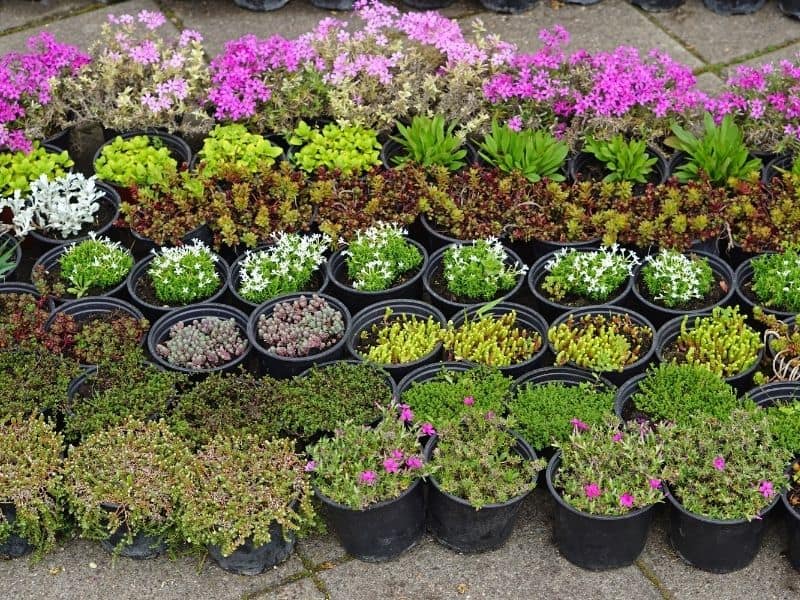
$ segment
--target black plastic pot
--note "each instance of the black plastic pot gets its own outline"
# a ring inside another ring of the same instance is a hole
[[[546,263],[555,257],[556,253],[552,251],[538,259],[530,268],[527,275],[527,285],[535,300],[538,312],[549,321],[557,319],[567,312],[574,310],[576,306],[567,305],[551,299],[539,288],[542,282],[548,273],[545,267]],[[633,277],[628,277],[617,295],[607,300],[604,304],[615,306],[624,305],[631,292],[633,281]],[[597,250],[590,248],[577,248],[576,251],[583,252],[593,252]],[[590,302],[587,306],[595,305]]]
[[[22,260],[22,249],[20,243],[14,238],[8,234],[0,234],[0,251],[4,251],[9,244],[15,244],[13,253],[14,267],[8,272],[4,276],[0,276],[0,282],[9,282],[14,281],[17,270]]]
[[[452,244],[461,243],[470,243],[472,240],[460,240],[447,234],[442,232],[429,220],[425,214],[419,213],[419,222],[423,232],[423,243],[426,249],[431,253],[433,253],[441,248]]]
[[[445,318],[439,310],[429,304],[415,300],[386,300],[363,310],[353,317],[352,324],[346,340],[346,347],[350,355],[359,360],[366,360],[357,350],[357,343],[361,332],[382,321],[387,307],[392,310],[393,315],[412,315],[424,319],[431,317],[444,328],[447,322]],[[390,374],[397,383],[408,374],[422,366],[430,364],[439,360],[442,350],[442,342],[437,342],[433,349],[425,355],[412,362],[379,366]]]
[[[755,306],[759,306],[765,313],[775,315],[780,321],[796,315],[796,312],[778,310],[771,308],[759,303],[752,294],[748,294],[746,290],[751,284],[754,272],[752,262],[757,256],[747,259],[739,265],[735,272],[734,279],[734,286],[738,302],[744,306],[748,307],[750,314]],[[775,254],[771,252],[764,254]]]
[[[262,304],[255,309],[250,316],[247,323],[247,335],[258,356],[260,374],[267,374],[275,378],[288,378],[303,372],[315,364],[327,362],[343,357],[346,350],[346,342],[351,326],[351,316],[345,305],[338,300],[326,294],[315,294],[325,300],[342,314],[345,328],[342,338],[332,346],[320,352],[304,357],[284,357],[268,351],[262,344],[257,332],[258,320],[261,315],[270,315],[277,303],[296,300],[302,296],[310,297],[314,294],[306,293],[289,293],[277,297]]]
[[[157,305],[143,299],[137,291],[138,282],[146,273],[154,257],[152,253],[136,263],[131,270],[125,283],[129,296],[152,323],[171,311],[202,303],[213,303],[219,301],[228,289],[229,265],[220,256],[215,265],[220,281],[220,286],[216,292],[207,298],[199,300],[195,303],[184,306]]]
[[[714,573],[728,573],[742,569],[752,562],[760,549],[766,523],[766,517],[779,501],[781,496],[776,495],[772,503],[761,512],[758,519],[746,520],[715,520],[687,511],[672,494],[668,486],[665,493],[672,506],[669,522],[669,537],[673,546],[683,560],[697,568]]]
[[[483,7],[494,12],[503,13],[518,14],[531,9],[538,3],[538,0],[480,0]]]
[[[435,539],[441,544],[458,552],[467,553],[476,553],[489,551],[502,547],[511,534],[523,501],[533,488],[505,502],[485,505],[478,509],[464,500],[441,489],[435,476],[429,476],[430,483],[428,501],[428,527]],[[514,434],[517,440],[515,451],[525,459],[532,461],[537,458],[532,448],[519,436]],[[438,441],[438,436],[434,436],[429,439],[424,451],[425,461],[430,461]]]
[[[43,140],[43,145],[48,145],[57,148],[62,151],[70,152],[70,140],[72,129],[72,127],[67,127],[57,132]]]
[[[240,275],[242,261],[246,258],[246,254],[242,254],[231,264],[228,285],[228,289],[236,304],[244,311],[249,314],[259,305],[246,299],[238,291],[241,282]],[[321,293],[326,292],[329,284],[329,278],[327,268],[322,265],[317,271],[322,281],[321,285],[317,289],[311,290],[304,290],[307,294],[314,293]],[[264,245],[253,249],[253,253],[268,249],[270,245]]]
[[[312,5],[318,8],[326,10],[349,11],[353,9],[353,0],[311,0]]]
[[[132,251],[137,260],[146,256],[154,250],[156,250],[161,247],[150,239],[142,236],[132,229],[125,230],[129,233],[132,243]],[[195,240],[199,240],[210,247],[213,245],[213,234],[210,228],[206,223],[195,228],[181,237],[181,243],[186,244],[192,243]],[[167,246],[172,246],[168,243]]]
[[[657,332],[654,343],[656,356],[659,363],[663,363],[668,362],[664,355],[665,350],[679,335],[684,317],[679,316],[665,323]],[[752,387],[752,378],[757,369],[764,353],[763,345],[758,353],[758,357],[751,366],[734,376],[723,378],[728,383],[741,393],[746,391]],[[701,312],[693,317],[689,317],[687,325],[687,329],[693,329],[694,318],[710,316],[711,312]]]
[[[791,154],[782,154],[767,163],[762,170],[762,183],[768,186],[774,177],[779,177],[782,170],[791,170],[791,169],[794,158]],[[794,2],[799,15],[800,15],[800,2],[797,0],[787,0],[790,2]],[[783,0],[779,0],[779,5],[780,5]]]
[[[346,283],[346,274],[347,270],[346,259],[341,250],[334,252],[328,260],[325,267],[326,279],[329,283],[329,293],[343,302],[353,314],[363,309],[388,300],[401,299],[419,299],[422,294],[422,278],[428,263],[428,254],[423,246],[410,238],[406,238],[407,242],[415,246],[422,253],[423,260],[415,273],[402,283],[382,291],[371,292],[358,290]]]
[[[0,557],[5,558],[18,558],[26,555],[33,551],[34,547],[24,538],[12,532],[3,543],[0,543]],[[16,520],[16,509],[14,505],[9,503],[0,503],[0,511],[4,521],[10,525]]]
[[[640,383],[647,375],[645,372],[630,378],[619,387],[615,396],[614,412],[621,420],[625,420],[625,413],[630,410],[635,411],[635,407],[630,406],[631,397],[638,392]]]
[[[791,565],[795,570],[800,571],[800,513],[797,508],[790,502],[789,497],[790,488],[782,492],[781,497],[782,503],[785,509],[786,517],[786,526],[788,533],[788,540],[789,544],[788,553],[789,560]]]
[[[550,461],[546,471],[546,481],[548,490],[555,501],[555,511],[553,525],[555,542],[561,555],[574,564],[582,568],[597,571],[621,568],[633,564],[644,550],[656,504],[641,508],[619,516],[608,516],[594,515],[580,511],[568,504],[554,486],[553,480],[561,462],[561,451],[558,451]]]
[[[665,12],[674,10],[683,5],[686,0],[631,0],[632,4],[648,12]]]
[[[219,547],[212,545],[207,546],[210,555],[222,569],[240,575],[258,575],[288,559],[294,549],[295,541],[295,535],[290,533],[288,539],[284,538],[283,528],[278,523],[272,523],[269,528],[270,542],[256,547],[249,538],[245,543],[237,548],[227,557],[223,556]]]
[[[796,0],[778,0],[778,5],[781,11],[786,15],[797,19],[800,18],[800,1]]]
[[[484,312],[492,315],[501,316],[514,311],[516,312],[516,326],[539,334],[541,339],[541,348],[529,359],[498,369],[506,375],[516,378],[544,364],[548,350],[546,343],[548,324],[538,313],[527,307],[516,303],[502,302]],[[474,307],[467,310],[456,313],[452,319],[453,326],[461,326],[467,318],[474,319],[482,307]],[[476,364],[469,361],[464,361],[470,364]],[[448,357],[446,351],[445,358],[454,358]]]
[[[764,5],[766,0],[703,0],[705,7],[718,14],[725,15],[748,14],[756,12]]]
[[[587,178],[582,176],[583,171],[590,165],[597,164],[602,170],[603,166],[594,155],[587,152],[578,152],[569,159],[568,166],[569,175],[572,180],[585,179]],[[654,147],[648,145],[647,150],[648,154],[657,158],[657,162],[653,166],[653,170],[650,182],[656,185],[665,183],[669,177],[670,173],[670,166],[668,160],[661,151]],[[662,10],[669,10],[682,4],[684,0],[678,0],[674,6]],[[630,0],[635,4],[642,2],[646,5],[649,0]],[[655,0],[652,4],[660,4],[659,0]],[[671,4],[674,0],[669,0]]]
[[[397,389],[398,396],[401,400],[404,393],[415,384],[421,384],[434,378],[443,371],[456,372],[464,372],[474,368],[473,365],[463,362],[457,362],[450,361],[446,362],[440,362],[424,365],[415,369],[409,373],[398,382]]]
[[[34,264],[34,269],[40,265],[48,272],[58,265],[61,257],[73,244],[62,244],[51,249],[38,258]],[[120,283],[97,294],[94,296],[111,297],[119,297],[124,295],[127,279],[123,279]],[[75,298],[71,296],[54,298],[54,301],[57,305]],[[128,278],[135,268],[131,268]]]
[[[383,562],[394,558],[415,545],[424,533],[425,525],[425,502],[424,487],[418,478],[408,489],[395,499],[377,503],[363,510],[355,510],[333,501],[315,487],[316,496],[321,501],[323,512],[329,525],[348,554],[365,562]]]
[[[770,407],[777,403],[784,403],[788,401],[800,401],[800,381],[776,381],[754,388],[747,393],[747,396],[760,407]]]
[[[155,558],[162,554],[166,551],[167,547],[166,543],[162,540],[158,538],[139,533],[134,535],[132,543],[122,546],[119,552],[119,556],[139,560]],[[124,539],[127,534],[127,527],[123,524],[118,530],[106,539],[101,541],[103,548],[112,554],[115,548],[120,541]]]
[[[393,139],[389,138],[382,146],[380,156],[384,168],[390,169],[397,167],[393,159],[404,154],[403,147],[401,144]],[[466,166],[475,165],[478,161],[478,156],[477,151],[471,143],[466,142],[463,148],[467,151],[463,160]],[[417,0],[413,0],[413,3],[408,0],[403,0],[406,5],[413,6],[417,3]],[[431,2],[431,4],[442,5],[442,3],[436,2]],[[452,3],[452,0],[445,3],[448,5]],[[423,6],[418,6],[417,8],[427,8]],[[418,4],[425,4],[424,0]]]
[[[729,304],[734,293],[734,273],[725,261],[713,254],[699,251],[691,251],[683,254],[696,256],[706,260],[713,272],[715,282],[724,281],[727,286],[727,292],[716,302],[696,310],[686,311],[674,308],[668,308],[655,303],[646,297],[640,285],[639,279],[642,269],[648,263],[644,262],[636,267],[632,279],[632,297],[636,304],[637,310],[648,319],[658,328],[671,319],[686,315],[693,316],[710,310],[718,306],[725,306]]]
[[[458,311],[485,304],[490,301],[469,301],[465,302],[449,300],[433,289],[431,280],[443,270],[443,261],[444,253],[452,246],[448,245],[437,250],[430,256],[428,267],[424,273],[423,278],[424,287],[430,298],[432,304],[446,316],[450,316]],[[525,279],[521,274],[516,284],[509,290],[503,293],[497,298],[500,302],[509,301],[516,296],[522,287]],[[506,247],[507,263],[524,264],[517,254]],[[471,245],[475,242],[463,242],[462,245]]]
[[[536,385],[541,385],[556,382],[571,386],[577,386],[583,383],[598,384],[610,389],[616,388],[609,380],[603,377],[595,375],[587,371],[569,367],[544,367],[533,370],[518,377],[514,383],[514,387],[518,387],[529,384]],[[539,453],[541,449],[534,449]]]
[[[286,5],[289,0],[234,0],[235,4],[240,7],[255,11],[270,11],[279,9]]]
[[[564,322],[572,315],[577,320],[588,314],[601,314],[607,317],[615,315],[629,315],[634,323],[641,327],[649,328],[654,335],[650,347],[638,360],[619,371],[598,373],[607,378],[612,384],[619,386],[625,383],[628,379],[645,371],[655,352],[656,334],[654,327],[645,317],[634,311],[620,307],[604,305],[576,309],[563,315],[553,322],[550,327],[552,329]],[[579,366],[570,361],[566,365],[590,372],[590,370]],[[553,354],[558,355],[552,344],[548,339],[548,346]]]
[[[454,0],[403,0],[403,3],[409,7],[421,10],[437,10],[451,5]]]
[[[156,349],[158,345],[168,339],[170,327],[180,322],[186,322],[207,317],[215,317],[221,319],[234,319],[240,330],[242,338],[247,341],[247,334],[248,318],[243,312],[233,307],[216,303],[203,303],[172,311],[158,319],[152,326],[147,337],[147,349],[158,365],[170,370],[198,376],[202,376],[215,372],[231,372],[246,361],[252,349],[252,345],[249,341],[243,354],[224,364],[205,369],[195,369],[178,366],[171,363],[159,354]]]

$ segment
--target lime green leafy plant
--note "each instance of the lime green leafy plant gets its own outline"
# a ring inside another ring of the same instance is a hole
[[[51,152],[41,146],[35,141],[31,153],[17,152],[0,152],[0,198],[12,195],[18,191],[22,194],[27,194],[31,183],[44,174],[49,180],[63,176],[74,164],[65,150],[59,153]]]
[[[229,124],[227,125],[216,125],[204,142],[202,148],[198,154],[203,175],[213,177],[228,169],[232,169],[245,174],[254,174],[272,167],[283,151],[280,147],[273,144],[261,135],[249,133],[243,124]]]
[[[313,128],[301,120],[289,138],[289,144],[300,147],[292,155],[292,162],[303,171],[310,173],[322,167],[330,170],[337,169],[347,174],[364,172],[381,163],[379,158],[380,146],[375,131],[355,125],[338,125],[330,122],[321,129]]]
[[[411,162],[424,166],[442,166],[451,171],[456,171],[465,165],[466,150],[462,148],[464,140],[454,133],[456,123],[446,125],[444,117],[438,115],[434,117],[415,116],[408,127],[398,122],[397,127],[400,135],[392,138],[402,146],[405,153],[394,158],[394,163],[400,165]]]
[[[168,147],[158,138],[145,135],[139,135],[124,139],[120,135],[103,147],[94,165],[96,175],[102,180],[124,187],[162,184],[175,175],[179,165],[172,156]]]
[[[536,182],[544,178],[554,181],[564,181],[564,175],[560,172],[565,162],[568,151],[568,144],[558,140],[551,134],[545,131],[537,131],[525,130],[517,132],[504,125],[499,125],[496,121],[492,123],[491,133],[486,136],[480,147],[480,155],[490,164],[505,172],[518,172],[525,176],[529,181]]]

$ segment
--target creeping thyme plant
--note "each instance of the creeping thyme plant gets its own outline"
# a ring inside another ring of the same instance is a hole
[[[272,235],[273,243],[268,248],[254,251],[247,251],[240,264],[238,287],[239,294],[248,301],[259,304],[281,294],[302,291],[308,287],[314,274],[326,260],[325,253],[330,244],[330,238],[325,234],[302,235],[295,233],[281,233]]]
[[[488,238],[484,240],[478,240],[472,245],[457,244],[448,248],[443,254],[443,274],[448,290],[457,297],[470,299],[487,301],[506,291],[510,290],[527,271],[527,266],[516,262],[509,264],[509,258],[501,242],[495,238]]]
[[[384,290],[392,286],[400,277],[421,265],[423,257],[419,249],[405,238],[406,230],[396,225],[380,222],[374,226],[356,233],[343,251],[347,268],[347,274],[352,282],[352,286],[360,291],[372,292]]]
[[[156,136],[138,135],[128,138],[118,136],[109,144],[104,146],[94,165],[96,175],[103,180],[122,187],[162,184],[177,173],[178,164],[168,148]]]
[[[400,135],[391,138],[401,145],[403,152],[394,159],[395,164],[402,165],[409,162],[426,167],[435,166],[441,166],[451,171],[456,171],[465,165],[466,149],[461,148],[464,144],[463,133],[459,136],[455,132],[456,123],[451,123],[448,127],[440,114],[434,117],[415,116],[412,120],[410,125],[396,124]]]
[[[635,267],[640,261],[636,254],[614,244],[610,247],[584,251],[571,248],[564,248],[558,251],[554,255],[545,265],[546,274],[540,286],[551,298],[560,301],[576,296],[598,304],[606,301],[625,284],[632,274]]]
[[[781,492],[786,480],[786,467],[791,457],[790,452],[780,447],[773,436],[766,411],[739,409],[724,420],[706,415],[695,415],[689,422],[664,429],[662,433],[664,440],[665,478],[672,493],[687,511],[710,518],[720,520],[757,519]]]
[[[302,295],[298,298],[277,303],[270,314],[260,314],[257,323],[257,334],[267,351],[287,358],[304,357],[321,352],[333,346],[341,340],[345,332],[345,326],[343,314],[324,298],[314,294],[310,298]]]
[[[661,502],[663,498],[661,486],[663,476],[664,444],[656,434],[644,424],[630,423],[623,427],[610,418],[603,423],[590,426],[577,419],[571,436],[561,444],[561,464],[553,479],[553,484],[567,504],[584,513],[606,516],[617,516]]]
[[[584,382],[573,384],[557,381],[552,381],[538,384],[526,383],[517,387],[512,400],[508,403],[509,413],[517,423],[517,430],[537,451],[567,441],[574,427],[573,421],[577,420],[588,426],[600,425],[613,411],[615,391],[606,387],[599,381],[594,383]]]
[[[473,406],[466,410],[462,420],[445,424],[438,428],[438,439],[430,460],[434,471],[432,475],[442,490],[466,501],[477,510],[487,505],[507,502],[512,499],[526,494],[535,488],[538,472],[547,465],[542,459],[532,460],[516,451],[517,439],[511,431],[515,422],[503,419],[492,412],[482,413],[477,407]]]
[[[792,313],[800,313],[800,246],[790,246],[782,252],[755,257],[751,262],[753,272],[751,288],[757,299],[765,307]]]
[[[418,429],[409,427],[415,419],[413,411],[406,405],[393,405],[383,410],[383,417],[374,428],[349,420],[339,426],[333,437],[323,438],[307,450],[311,458],[305,468],[312,473],[312,479],[316,487],[327,497],[354,510],[363,510],[379,502],[395,499],[405,492],[416,480],[429,476],[432,470],[423,460],[418,439],[424,434],[425,424]]]
[[[674,250],[662,249],[655,255],[648,255],[645,259],[645,263],[641,270],[641,276],[648,294],[656,301],[668,308],[684,307],[693,301],[705,299],[711,291],[714,280],[714,273],[706,259],[700,256],[683,254]]]
[[[466,361],[497,367],[506,367],[532,358],[542,346],[542,336],[536,331],[517,325],[517,314],[514,309],[501,315],[485,314],[478,313],[473,318],[467,317],[462,324],[456,326],[451,323],[444,332],[443,344],[449,360]]]
[[[734,376],[746,370],[757,362],[762,348],[759,334],[746,323],[746,317],[739,312],[739,306],[732,307],[717,307],[713,309],[711,315],[692,318],[684,317],[677,338],[663,350],[665,355],[680,363],[704,366],[719,376],[726,377]]]
[[[609,173],[602,180],[608,182],[624,181],[639,183],[646,183],[649,175],[653,170],[653,165],[659,160],[654,156],[650,156],[645,142],[640,140],[634,140],[626,141],[623,136],[618,134],[614,136],[609,140],[596,140],[589,137],[585,142],[584,150],[592,155],[601,162]]]
[[[248,343],[235,319],[223,319],[215,317],[205,317],[187,322],[178,322],[170,328],[167,338],[159,342],[156,347],[156,352],[171,364],[184,368],[196,370],[214,368],[232,361],[247,351]]]
[[[203,175],[211,177],[219,175],[225,167],[247,174],[254,174],[272,167],[283,152],[281,148],[273,144],[261,135],[249,133],[244,125],[239,124],[215,125],[204,142],[201,149],[198,153],[199,164]]]
[[[653,341],[653,332],[649,327],[637,324],[629,315],[592,313],[577,317],[569,315],[567,320],[548,330],[548,338],[556,353],[556,365],[563,365],[570,362],[580,367],[599,372],[619,371],[641,359],[649,350]]]
[[[9,196],[13,196],[18,192],[22,194],[27,194],[31,183],[44,176],[48,179],[62,177],[74,164],[68,153],[64,151],[57,153],[49,151],[35,142],[30,152],[26,153],[21,151],[15,152],[0,151],[0,199]]]
[[[215,265],[220,258],[199,240],[193,240],[192,244],[171,248],[164,248],[153,252],[154,257],[146,271],[152,282],[155,294],[159,301],[172,305],[183,305],[208,298],[220,287],[221,281]]]
[[[491,165],[505,172],[519,172],[532,183],[544,178],[559,182],[565,179],[561,171],[565,163],[569,148],[568,144],[557,139],[550,132],[529,130],[515,131],[507,125],[502,126],[493,121],[491,133],[486,136],[480,147],[480,155]]]
[[[338,170],[346,174],[366,171],[379,164],[380,145],[378,141],[376,132],[356,125],[338,125],[330,122],[319,129],[311,127],[302,120],[288,140],[291,145],[300,147],[292,154],[291,159],[298,168],[308,173],[312,173],[323,167],[330,170]]]
[[[375,323],[360,333],[358,350],[367,361],[382,365],[400,364],[416,361],[432,351],[441,340],[442,326],[431,316],[424,319],[415,315],[401,313],[395,315],[391,308],[387,307],[381,321]]]

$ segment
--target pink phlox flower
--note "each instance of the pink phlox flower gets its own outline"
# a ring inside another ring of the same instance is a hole
[[[522,119],[518,114],[507,121],[507,127],[513,131],[521,131],[523,124]]]
[[[391,451],[391,457],[397,460],[401,461],[403,460],[405,455],[404,455],[403,451],[399,449],[396,449]]]
[[[400,466],[397,461],[393,458],[388,458],[383,461],[383,466],[384,470],[388,473],[398,473]]]
[[[619,499],[620,505],[626,508],[632,508],[634,504],[635,500],[634,496],[627,492],[621,495]]]
[[[584,492],[587,498],[591,499],[595,499],[601,496],[601,491],[599,487],[596,483],[591,483],[584,486]]]
[[[154,64],[159,62],[160,56],[158,49],[154,42],[150,40],[143,40],[140,45],[132,47],[128,52],[131,59],[140,64],[145,65]]]
[[[775,493],[772,481],[761,481],[758,489],[762,496],[766,498],[771,498]]]
[[[423,465],[423,461],[417,456],[411,456],[406,459],[406,467],[412,470],[421,468]]]
[[[649,478],[649,485],[651,489],[658,489],[661,487],[661,483],[662,483],[660,479],[651,478],[650,480]]]
[[[717,456],[713,459],[712,464],[713,466],[716,470],[721,471],[725,469],[726,465],[726,463],[725,459],[721,456]]]
[[[570,422],[573,427],[576,431],[586,431],[590,428],[586,423],[581,420],[577,418],[573,418]]]
[[[193,42],[197,42],[198,43],[202,42],[203,38],[202,34],[194,30],[186,29],[181,32],[178,43],[180,47],[184,47],[188,45]]]
[[[436,434],[436,431],[434,427],[430,422],[426,422],[421,425],[420,430],[422,434],[428,436],[432,436]]]
[[[467,406],[473,406],[475,401],[473,396],[467,396],[463,398],[463,404]]]
[[[144,25],[147,29],[152,30],[158,29],[160,27],[166,22],[166,18],[162,13],[155,11],[142,10],[137,15],[138,21]]]
[[[377,480],[377,474],[371,470],[367,470],[360,473],[359,478],[359,482],[363,485],[374,485]]]
[[[304,470],[306,472],[311,472],[315,471],[317,465],[316,461],[312,460],[311,460],[306,463]]]
[[[621,432],[616,432],[612,437],[612,441],[615,442],[621,442],[623,438],[623,433]]]
[[[401,404],[399,408],[400,408],[400,412],[399,419],[402,421],[407,423],[413,421],[414,417],[414,413],[413,412],[408,404]]]

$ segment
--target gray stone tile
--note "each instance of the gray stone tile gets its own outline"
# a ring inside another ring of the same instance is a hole
[[[188,598],[207,598],[217,600],[232,600],[276,585],[303,570],[302,563],[295,557],[261,575],[251,577],[235,575],[222,570],[209,558],[204,561],[199,557],[187,557],[171,560],[163,557],[142,561],[120,558],[115,561],[96,542],[72,541],[34,565],[24,558],[0,563],[0,597],[19,600],[61,600],[70,599],[93,600],[140,600],[144,598],[158,598],[164,600],[184,600]]]
[[[90,0],[42,0],[35,2],[28,0],[4,0],[0,5],[0,34],[5,31],[46,18],[54,18],[85,6],[95,4]]]
[[[604,0],[598,4],[586,7],[557,5],[544,1],[539,2],[533,9],[520,15],[503,15],[487,13],[480,16],[487,29],[518,45],[523,51],[533,51],[541,46],[537,36],[539,30],[562,24],[571,34],[570,51],[582,48],[592,51],[609,51],[620,45],[637,46],[645,52],[652,47],[666,51],[674,58],[695,68],[703,64],[644,16],[641,12],[624,0]]]
[[[328,533],[324,535],[315,535],[297,542],[298,551],[302,553],[305,557],[316,565],[317,564],[328,562],[338,562],[348,556],[333,533]]]
[[[776,62],[786,59],[797,59],[800,54],[800,43],[790,45],[781,49],[747,60],[739,64],[742,64],[754,66],[769,62]],[[726,77],[734,71],[737,65],[732,65],[723,69],[722,76]]]
[[[106,22],[108,14],[117,14],[128,13],[135,14],[144,9],[158,11],[159,7],[156,3],[150,0],[134,0],[127,2],[121,3],[64,19],[55,21],[35,30],[27,30],[0,37],[0,54],[11,51],[25,50],[25,41],[32,35],[38,31],[45,30],[52,32],[60,42],[74,44],[86,50],[97,37],[102,24]],[[162,28],[164,32],[174,28],[168,23]]]
[[[728,62],[741,56],[792,40],[800,40],[800,26],[797,21],[784,16],[780,12],[776,3],[769,2],[762,9],[751,15],[724,16],[716,14],[706,9],[701,0],[688,0],[683,6],[672,12],[652,15],[654,19],[688,46],[692,48],[708,63]]]
[[[354,560],[329,571],[320,572],[318,576],[325,584],[334,600],[360,600],[412,598],[425,600],[442,598],[501,599],[505,600],[538,598],[555,599],[616,599],[621,598],[656,599],[662,597],[636,567],[601,573],[588,572],[572,565],[559,556],[551,541],[551,501],[544,490],[537,490],[526,502],[512,537],[502,549],[479,555],[461,555],[445,548],[430,539],[390,563],[370,565]]]
[[[310,578],[307,578],[282,586],[276,589],[271,589],[261,594],[257,594],[246,596],[247,600],[254,600],[258,599],[269,600],[325,600],[326,596],[318,589]]]
[[[704,572],[683,562],[670,545],[666,529],[667,521],[665,514],[656,520],[650,534],[647,546],[641,560],[653,572],[676,599],[704,598],[757,598],[761,600],[786,600],[800,598],[800,581],[797,573],[791,567],[786,557],[781,555],[786,548],[782,519],[774,515],[766,533],[761,551],[751,565],[737,572],[721,575]]]
[[[697,84],[698,88],[707,93],[716,93],[722,91],[725,87],[724,81],[718,76],[711,73],[703,73],[697,77]]]

